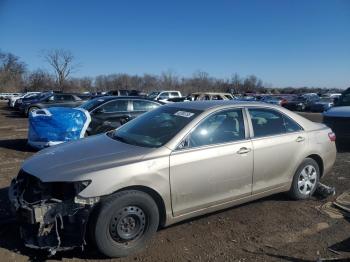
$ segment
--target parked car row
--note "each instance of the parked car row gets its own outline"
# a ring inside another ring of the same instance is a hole
[[[197,92],[186,96],[182,96],[181,92],[176,90],[164,90],[151,92],[148,96],[144,93],[133,90],[116,90],[105,93],[95,94],[96,96],[86,93],[82,94],[47,92],[40,93],[36,92],[29,92],[25,94],[16,94],[12,93],[8,100],[9,107],[19,110],[25,116],[40,109],[44,109],[56,107],[79,108],[87,110],[91,117],[91,121],[86,131],[86,135],[92,135],[109,131],[122,125],[134,118],[163,104],[181,102],[213,100],[258,101],[283,107],[293,111],[301,111],[324,112],[324,122],[336,130],[343,130],[341,131],[335,131],[343,137],[350,132],[345,126],[349,126],[344,113],[348,111],[348,107],[343,108],[343,106],[349,106],[349,91],[339,94],[334,93],[326,94],[321,97],[314,93],[310,93],[297,96],[295,95],[262,95],[250,94],[242,96],[234,95],[229,93],[211,92]],[[129,96],[134,93],[136,96]]]

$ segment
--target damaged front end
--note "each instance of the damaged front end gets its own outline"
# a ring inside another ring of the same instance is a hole
[[[20,225],[20,229],[21,237],[24,241],[27,247],[39,249],[46,249],[53,254],[57,251],[66,250],[78,247],[84,248],[85,240],[85,233],[89,216],[94,205],[99,201],[99,197],[86,199],[78,197],[78,194],[88,186],[91,181],[73,182],[42,182],[37,178],[21,170],[16,178],[12,182],[9,191],[9,198],[11,202],[18,221]]]

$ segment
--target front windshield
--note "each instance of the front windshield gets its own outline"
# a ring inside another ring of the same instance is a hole
[[[24,101],[28,101],[37,99],[41,99],[42,97],[47,96],[47,92],[46,94],[40,93],[39,94],[35,94],[31,95],[33,96],[29,95],[23,98]]]
[[[84,109],[88,111],[89,111],[96,107],[98,105],[104,102],[106,100],[102,98],[96,98],[91,100],[90,100],[86,102],[79,106],[77,107],[80,108]]]
[[[173,107],[159,107],[129,122],[118,129],[107,134],[112,138],[121,141],[125,143],[145,147],[160,147],[167,143],[171,139],[190,122],[203,111],[198,110],[177,108]]]
[[[161,92],[152,92],[147,96],[152,99],[153,99],[158,96],[158,94]]]
[[[39,97],[39,94],[36,94],[30,93],[25,95],[24,94],[23,99],[33,99]]]

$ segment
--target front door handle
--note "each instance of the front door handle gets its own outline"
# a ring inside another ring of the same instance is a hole
[[[302,142],[306,139],[304,137],[300,136],[298,138],[297,136],[296,142]]]
[[[237,154],[245,154],[250,152],[252,150],[249,148],[244,147],[240,148],[237,152]]]

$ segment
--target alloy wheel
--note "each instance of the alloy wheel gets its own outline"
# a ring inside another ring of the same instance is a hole
[[[314,166],[310,165],[306,165],[302,170],[299,175],[298,182],[298,189],[300,193],[304,195],[308,195],[312,192],[316,185],[317,179],[317,172]]]

